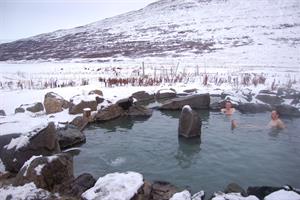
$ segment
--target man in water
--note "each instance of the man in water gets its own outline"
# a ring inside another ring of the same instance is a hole
[[[279,115],[277,111],[273,110],[271,113],[271,120],[268,125],[268,127],[273,128],[281,129],[285,128],[285,125],[279,117]]]
[[[227,115],[227,116],[231,116],[235,111],[235,108],[232,107],[232,103],[230,101],[226,101],[225,104],[225,108],[222,108],[221,111],[223,113]]]

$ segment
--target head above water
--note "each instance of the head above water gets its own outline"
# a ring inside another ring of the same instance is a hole
[[[232,104],[231,101],[226,101],[225,104],[225,108],[227,109],[231,109],[232,108]]]
[[[279,113],[275,110],[274,109],[271,113],[271,118],[272,120],[276,120],[279,119]]]

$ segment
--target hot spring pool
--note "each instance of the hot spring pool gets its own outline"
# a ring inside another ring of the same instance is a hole
[[[272,186],[280,186],[287,184],[300,188],[300,118],[283,119],[288,128],[280,131],[272,130],[265,128],[270,119],[270,113],[250,114],[235,113],[234,117],[240,123],[240,127],[232,131],[230,127],[230,119],[222,114],[217,112],[198,111],[202,118],[202,143],[188,143],[183,140],[179,140],[177,134],[179,112],[166,112],[154,111],[152,117],[144,121],[125,118],[121,118],[110,122],[90,126],[85,131],[87,142],[80,147],[81,151],[79,155],[74,158],[75,173],[78,175],[85,172],[91,173],[97,178],[111,172],[137,171],[143,174],[146,180],[162,180],[167,181],[181,188],[189,188],[193,193],[203,189],[209,194],[219,190],[223,190],[226,185],[232,182],[239,183],[242,187],[267,185]]]

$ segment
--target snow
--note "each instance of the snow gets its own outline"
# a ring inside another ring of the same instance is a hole
[[[58,156],[54,155],[55,156],[47,156],[47,159],[49,163],[53,162],[54,160],[58,159]]]
[[[287,191],[282,189],[282,190],[277,191],[270,194],[263,199],[265,200],[300,200],[300,195],[297,193],[293,191]]]
[[[74,104],[77,105],[83,101],[83,102],[87,102],[96,101],[96,97],[102,97],[96,94],[92,94],[90,95],[77,95],[73,97],[72,97],[70,101]]]
[[[22,200],[33,199],[37,199],[36,196],[37,192],[39,195],[37,196],[41,199],[46,199],[47,196],[50,196],[50,194],[48,191],[41,189],[37,188],[35,184],[33,183],[28,183],[22,186],[14,187],[12,185],[0,187],[0,199],[7,199]]]
[[[17,138],[13,138],[8,145],[7,145],[3,147],[9,150],[15,148],[17,149],[15,150],[17,150],[23,147],[28,145],[29,143],[29,138],[30,140],[29,136],[25,135],[21,135],[21,136]]]
[[[41,155],[37,156],[33,156],[28,160],[24,163],[21,169],[21,171],[24,167],[25,169],[24,176],[28,175],[27,174],[28,167],[30,166],[31,162],[37,158],[39,158],[43,156]]]
[[[4,166],[2,161],[0,157],[0,173],[5,171],[5,166]]]
[[[38,165],[35,169],[37,175],[41,175],[42,170],[45,165],[46,164],[40,164],[42,165]]]
[[[205,196],[205,192],[203,190],[201,191],[200,191],[196,193],[192,196],[192,200],[203,200],[201,199]]]
[[[190,112],[192,112],[192,108],[188,105],[184,105],[186,106],[183,106],[182,110],[186,110],[185,109],[189,111]]]
[[[169,199],[172,200],[191,200],[191,195],[189,191],[185,190],[184,191],[177,193],[176,193]]]
[[[214,194],[214,198],[213,196],[212,200],[260,200],[255,196],[251,195],[247,197],[243,197],[240,193],[229,193],[227,194],[221,193],[219,194]]]
[[[105,200],[112,200],[110,199],[119,200],[129,200],[137,193],[139,188],[144,184],[143,181],[143,177],[140,173],[133,172],[119,173],[117,172],[115,173],[108,174],[103,177],[100,177],[97,181],[94,187],[93,187],[82,194],[82,197],[88,200],[94,200],[98,199]]]

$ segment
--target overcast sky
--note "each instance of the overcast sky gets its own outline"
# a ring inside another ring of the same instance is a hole
[[[5,40],[10,41],[52,31],[59,29],[70,28],[83,25],[130,11],[139,9],[144,7],[150,3],[157,1],[158,0],[0,0],[0,40]]]

